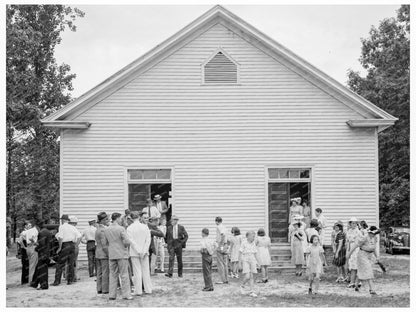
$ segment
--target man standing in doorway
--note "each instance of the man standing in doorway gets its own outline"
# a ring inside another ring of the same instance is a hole
[[[96,248],[95,235],[97,229],[96,226],[96,222],[97,221],[93,220],[88,221],[89,227],[84,230],[82,236],[81,242],[85,244],[86,244],[86,248],[88,259],[89,278],[90,277],[92,277],[96,275],[96,269],[95,252]]]
[[[216,232],[217,252],[216,251],[217,259],[217,263],[218,273],[220,277],[220,281],[216,282],[218,284],[228,284],[228,245],[226,227],[222,223],[222,217],[216,217],[215,222],[217,226]]]
[[[186,243],[188,238],[188,234],[183,226],[178,224],[179,218],[173,214],[172,218],[171,223],[167,228],[166,237],[166,242],[168,246],[169,260],[169,267],[168,272],[164,275],[170,278],[173,276],[173,271],[175,255],[176,255],[178,266],[178,277],[182,277],[183,270],[182,255],[182,249],[186,247]]]
[[[100,212],[97,216],[98,227],[95,233],[96,251],[95,256],[97,265],[96,269],[97,277],[96,281],[97,285],[97,294],[109,294],[109,271],[108,248],[107,243],[104,234],[104,232],[108,225],[109,221],[107,214],[104,212]]]
[[[105,240],[108,245],[110,276],[109,280],[110,284],[109,289],[109,300],[116,300],[117,290],[117,282],[120,277],[120,284],[121,282],[122,297],[127,300],[132,300],[130,284],[128,270],[129,247],[130,243],[129,238],[128,240],[126,230],[122,225],[122,217],[120,213],[113,213],[111,217],[112,223],[104,232]]]
[[[167,202],[160,200],[162,199],[161,195],[158,194],[154,196],[155,204],[155,205],[158,210],[160,214],[160,216],[159,216],[161,220],[165,220],[167,219],[166,214],[167,213],[169,209],[166,203]]]
[[[64,214],[61,218],[62,225],[59,228],[59,232],[55,235],[59,242],[59,247],[57,251],[58,257],[57,263],[56,265],[55,280],[52,286],[58,286],[61,281],[62,273],[66,264],[68,267],[67,283],[68,285],[72,284],[74,273],[75,248],[75,244],[81,239],[81,235],[77,229],[73,226],[68,223],[70,219],[68,215]]]
[[[147,198],[147,205],[146,207],[142,209],[142,213],[148,218],[154,218],[152,217],[160,218],[160,213],[159,211],[154,204],[153,200],[149,198],[148,200]]]

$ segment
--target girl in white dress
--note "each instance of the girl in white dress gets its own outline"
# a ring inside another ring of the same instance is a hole
[[[271,245],[271,241],[270,237],[266,236],[263,228],[260,228],[257,233],[257,242],[256,240],[257,252],[256,257],[257,261],[261,268],[262,278],[262,280],[259,280],[258,283],[267,283],[268,281],[268,268],[271,264],[271,255],[270,257],[271,251],[270,252]]]
[[[240,248],[242,265],[243,269],[244,278],[240,289],[245,290],[245,284],[249,281],[250,289],[250,296],[257,297],[257,295],[254,291],[254,278],[253,274],[257,273],[257,264],[256,257],[257,249],[255,243],[255,231],[248,231],[246,234],[246,240],[243,240]]]
[[[242,241],[242,236],[238,227],[233,227],[231,231],[233,235],[229,238],[230,244],[230,251],[231,273],[231,277],[234,278],[239,278],[238,269],[239,271],[240,265],[240,249]]]
[[[319,288],[320,275],[323,273],[323,262],[324,252],[323,247],[319,244],[319,235],[312,235],[311,239],[312,245],[308,246],[305,252],[307,256],[307,273],[310,281],[309,294],[316,294]],[[313,290],[313,284],[315,281],[315,287]]]

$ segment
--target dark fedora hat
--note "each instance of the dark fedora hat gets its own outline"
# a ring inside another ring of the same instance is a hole
[[[63,214],[61,218],[59,219],[64,220],[70,221],[69,216],[68,214]]]
[[[97,214],[97,218],[98,222],[99,222],[109,217],[108,216],[105,212],[99,212],[101,213]]]

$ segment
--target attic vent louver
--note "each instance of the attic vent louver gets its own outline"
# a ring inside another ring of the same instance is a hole
[[[204,68],[204,83],[216,83],[233,84],[237,83],[237,65],[221,52],[218,52],[211,60],[207,62]]]

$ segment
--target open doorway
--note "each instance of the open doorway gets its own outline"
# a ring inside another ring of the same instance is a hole
[[[128,208],[132,211],[141,211],[147,204],[147,199],[149,198],[154,199],[154,196],[158,194],[162,196],[162,201],[165,201],[170,209],[171,207],[171,183],[144,183],[142,184],[128,184],[128,194],[129,204]],[[169,221],[171,217],[172,213],[172,209],[167,212],[167,221]]]
[[[306,200],[309,204],[311,198],[310,187],[310,182],[289,182],[285,183],[269,183],[268,189],[269,199],[269,234],[272,242],[288,242],[288,235],[290,200],[291,198],[298,197],[302,198],[302,201]]]

